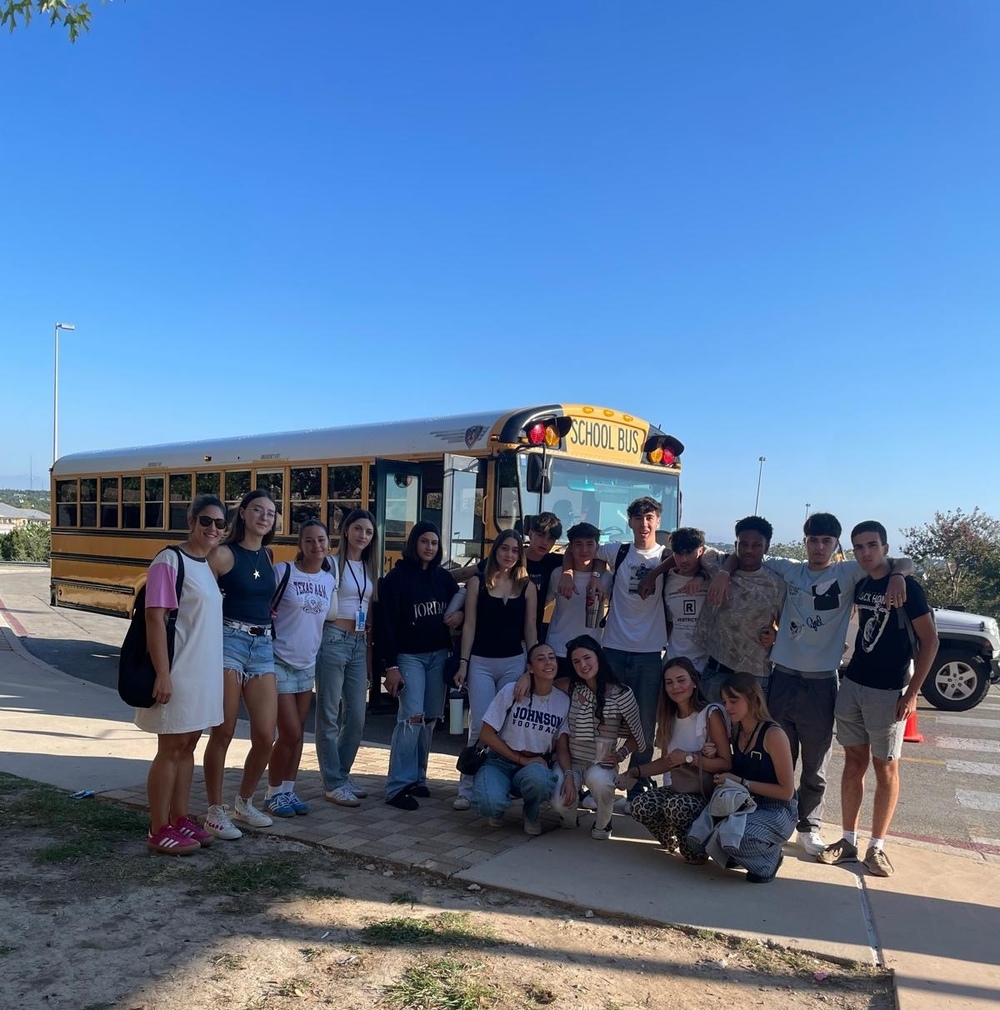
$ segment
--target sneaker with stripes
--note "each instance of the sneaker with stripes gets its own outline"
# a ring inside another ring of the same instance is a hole
[[[150,831],[147,836],[147,846],[150,850],[169,855],[179,856],[192,854],[202,848],[197,841],[182,834],[169,824],[162,827],[155,835]]]
[[[177,820],[173,826],[178,833],[199,843],[200,847],[207,847],[213,842],[215,836],[206,830],[189,817],[185,816]]]

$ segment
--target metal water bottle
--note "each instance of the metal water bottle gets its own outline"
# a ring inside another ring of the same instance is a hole
[[[598,627],[600,619],[601,603],[601,595],[598,587],[594,584],[595,580],[589,579],[586,594],[586,628],[594,628]]]

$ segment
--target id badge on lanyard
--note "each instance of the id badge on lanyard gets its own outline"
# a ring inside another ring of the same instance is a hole
[[[366,630],[367,610],[363,604],[356,612],[355,619],[355,632],[362,632]]]
[[[368,585],[367,571],[363,568],[364,585],[360,584],[354,572],[353,567],[349,564],[348,569],[358,591],[359,601],[359,606],[355,615],[355,631],[360,633],[366,631],[367,617],[367,607],[365,601]]]

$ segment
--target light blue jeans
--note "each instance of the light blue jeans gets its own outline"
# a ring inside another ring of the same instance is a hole
[[[386,800],[390,799],[409,786],[425,784],[428,760],[436,724],[443,714],[446,687],[443,676],[448,650],[440,650],[418,654],[399,654],[396,661],[405,686],[398,698],[397,722],[392,734],[386,788]]]
[[[522,798],[525,821],[538,820],[540,804],[544,801],[552,800],[561,776],[546,765],[535,762],[522,766],[491,752],[475,777],[473,791],[476,806],[480,814],[487,817],[502,817],[514,798]]]
[[[368,685],[366,635],[347,632],[328,622],[324,627],[323,636],[316,664],[316,719],[315,732],[318,761],[325,789],[329,792],[343,785],[350,772],[361,742],[364,727]]]

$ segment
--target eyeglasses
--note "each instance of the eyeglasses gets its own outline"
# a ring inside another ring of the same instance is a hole
[[[273,511],[268,511],[262,508],[254,506],[250,506],[247,510],[255,513],[257,515],[266,519],[272,520],[276,518],[276,513]]]
[[[206,515],[200,515],[196,518],[200,526],[207,528],[213,525],[220,530],[225,530],[227,523],[224,518],[217,518]]]

